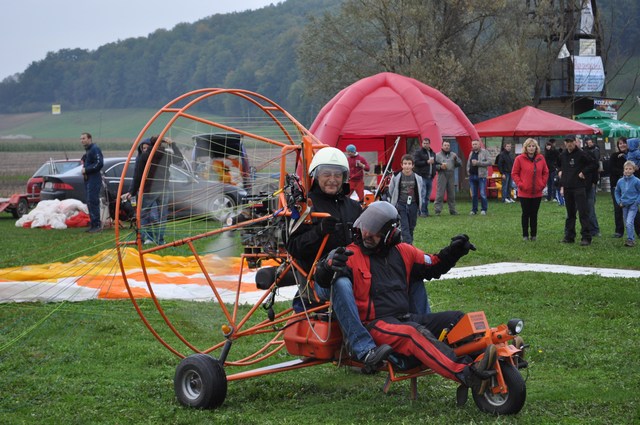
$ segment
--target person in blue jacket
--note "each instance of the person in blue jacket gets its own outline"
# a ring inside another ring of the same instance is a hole
[[[102,181],[101,170],[103,166],[103,155],[99,147],[93,143],[91,133],[85,132],[81,134],[80,141],[86,151],[82,158],[82,162],[83,166],[82,171],[85,183],[86,201],[90,218],[90,227],[86,232],[93,233],[100,232],[102,228],[100,217],[100,194],[102,187]]]
[[[636,167],[633,161],[626,161],[624,165],[623,177],[618,180],[615,189],[615,196],[617,204],[622,208],[623,214],[623,218],[627,234],[627,238],[624,245],[630,247],[635,246],[635,234],[634,223],[640,202],[640,179],[634,175]]]
[[[626,159],[633,162],[636,168],[635,175],[640,177],[640,138],[632,138],[627,140],[628,152],[627,150]]]

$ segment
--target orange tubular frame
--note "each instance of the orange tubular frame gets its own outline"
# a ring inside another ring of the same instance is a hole
[[[221,359],[225,367],[255,365],[273,356],[285,347],[284,335],[286,326],[295,320],[308,320],[309,315],[330,308],[329,302],[296,314],[291,307],[251,325],[249,321],[266,300],[275,295],[280,274],[245,315],[240,314],[239,306],[241,279],[249,259],[275,258],[282,263],[287,263],[284,273],[293,268],[302,274],[312,289],[314,284],[311,278],[329,236],[324,238],[308,276],[289,254],[281,251],[276,256],[254,253],[241,255],[241,263],[233,308],[229,308],[225,303],[193,242],[224,232],[256,225],[277,217],[290,218],[295,207],[302,215],[309,206],[304,203],[290,206],[283,190],[287,183],[287,156],[293,152],[296,156],[296,168],[302,176],[301,185],[306,192],[310,189],[311,181],[308,171],[315,150],[325,146],[283,109],[263,96],[247,91],[212,88],[193,91],[174,99],[157,112],[139,133],[126,161],[131,161],[142,138],[161,115],[173,114],[158,136],[162,138],[178,118],[185,118],[223,130],[240,134],[281,148],[278,205],[278,209],[273,215],[247,220],[231,226],[210,231],[161,246],[144,248],[139,234],[135,242],[120,240],[120,228],[118,221],[120,205],[116,202],[116,247],[122,276],[130,298],[140,318],[157,340],[179,358],[187,356],[164,339],[153,326],[142,310],[129,283],[123,259],[124,248],[133,245],[137,247],[143,274],[153,303],[162,320],[176,338],[192,352],[209,354],[216,350],[221,350]],[[198,349],[184,337],[167,316],[154,292],[150,275],[145,264],[145,256],[169,246],[184,246],[188,247],[205,277],[226,322],[222,327],[222,340],[205,349]],[[264,112],[282,132],[287,142],[278,141],[193,115],[188,110],[194,105],[218,94],[231,94],[247,101]],[[508,343],[514,337],[508,333],[506,325],[490,328],[482,311],[468,314],[447,336],[457,355],[472,355],[483,351],[490,344],[497,345],[499,358],[514,363],[514,357],[523,351]],[[295,360],[227,375],[226,379],[230,381],[244,379],[326,363],[334,360],[303,357]],[[230,361],[226,358],[233,342],[243,337],[271,333],[273,337],[259,349],[241,359]],[[412,396],[417,396],[417,377],[434,374],[430,369],[416,369],[405,372],[398,372],[388,363],[387,368],[389,374],[383,388],[387,393],[392,382],[410,379]],[[500,366],[496,363],[496,383],[491,390],[495,393],[508,393]],[[296,139],[278,119],[275,115],[275,111],[282,113],[299,133],[300,141]],[[306,215],[305,220],[325,217],[329,214],[312,212]],[[122,196],[126,169],[121,178],[117,197]],[[143,192],[138,200],[136,215],[140,218]],[[151,164],[148,160],[141,184],[142,189]],[[342,363],[356,365],[360,364],[348,358]],[[193,98],[180,108],[176,105]],[[151,155],[158,149],[155,144]]]

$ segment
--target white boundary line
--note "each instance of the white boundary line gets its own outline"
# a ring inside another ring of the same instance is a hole
[[[523,272],[532,272],[553,273],[577,275],[596,275],[604,277],[621,278],[640,278],[640,270],[616,269],[608,268],[585,267],[562,265],[557,265],[530,263],[515,263],[503,262],[477,266],[464,267],[454,268],[440,278],[441,280],[471,277],[496,275]]]
[[[509,263],[505,262],[478,266],[462,267],[452,269],[438,280],[442,280],[510,274],[524,272],[569,274],[574,275],[593,275],[610,278],[635,279],[640,279],[640,270],[633,270],[526,263]],[[0,303],[15,302],[27,302],[40,301],[44,302],[67,301],[84,301],[98,298],[99,289],[94,289],[78,286],[75,278],[63,278],[59,282],[20,281],[0,282]],[[165,284],[159,285],[154,288],[156,295],[159,299],[168,299],[202,301],[210,301],[214,298],[208,285],[195,284]],[[264,292],[253,290],[240,293],[240,303],[255,303]],[[277,301],[282,301],[293,298],[297,288],[291,286],[278,289]],[[225,302],[235,302],[235,291],[219,289],[220,294]],[[248,273],[243,278],[243,285],[250,285],[254,288],[253,279],[254,273]],[[145,288],[147,283],[130,280],[130,284],[135,287]],[[151,268],[147,271],[152,275],[155,271]]]

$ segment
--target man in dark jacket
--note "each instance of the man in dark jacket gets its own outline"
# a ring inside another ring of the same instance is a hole
[[[449,271],[460,258],[474,248],[466,235],[455,236],[449,245],[436,254],[427,254],[411,245],[401,242],[398,215],[394,206],[387,202],[379,201],[371,204],[354,223],[355,241],[345,249],[341,247],[331,251],[318,265],[315,277],[317,284],[326,287],[342,279],[352,283],[360,320],[367,326],[376,343],[392,345],[395,354],[416,358],[423,364],[442,376],[473,388],[476,393],[484,392],[482,382],[489,378],[496,360],[496,349],[493,344],[486,348],[484,358],[476,364],[468,357],[458,357],[452,348],[437,338],[445,328],[452,328],[464,314],[458,310],[424,314],[414,311],[409,288],[410,282],[419,279],[434,279]]]
[[[423,182],[421,198],[423,201],[421,211],[418,212],[422,216],[429,216],[428,205],[432,189],[433,179],[436,174],[435,152],[430,147],[430,138],[424,138],[422,142],[422,147],[414,152],[413,156],[414,160],[414,172],[421,177]]]
[[[511,203],[516,202],[511,197],[511,190],[513,185],[513,181],[511,175],[514,160],[511,155],[512,143],[505,143],[497,159],[497,165],[499,170],[502,175],[502,203]]]
[[[592,236],[600,236],[600,230],[595,208],[597,187],[600,177],[599,165],[601,158],[600,150],[598,146],[592,138],[587,138],[583,149],[591,158],[595,165],[586,177],[586,187],[587,205],[589,213],[591,232]]]
[[[168,214],[168,191],[167,184],[169,180],[171,164],[180,164],[183,160],[183,156],[178,147],[170,138],[164,138],[152,158],[151,155],[153,147],[157,142],[159,136],[153,136],[149,139],[142,140],[138,148],[139,154],[136,159],[134,176],[130,190],[126,195],[126,200],[138,195],[146,163],[151,159],[152,163],[145,181],[144,190],[142,196],[142,205],[140,223],[142,240],[144,245],[153,244],[164,245],[165,225]]]
[[[82,162],[83,166],[82,171],[85,183],[86,200],[90,218],[90,227],[86,232],[93,233],[100,232],[102,228],[100,217],[100,195],[102,187],[102,179],[101,170],[103,166],[103,156],[99,147],[93,143],[91,134],[86,132],[81,134],[81,143],[86,151],[82,158]]]
[[[576,234],[576,212],[578,212],[581,226],[581,245],[584,246],[590,245],[592,239],[586,195],[587,176],[593,171],[595,165],[589,156],[580,149],[576,144],[576,140],[568,137],[565,141],[565,150],[560,154],[559,161],[559,172],[561,191],[565,199],[565,205],[567,212],[567,216],[565,224],[563,243],[574,243]]]
[[[555,146],[555,139],[551,138],[546,142],[544,154],[545,161],[547,165],[549,172],[549,177],[547,183],[547,191],[546,200],[549,201],[556,199],[556,193],[555,180],[557,176],[558,170],[558,161],[560,153]]]

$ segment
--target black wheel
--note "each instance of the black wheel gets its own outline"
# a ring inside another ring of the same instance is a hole
[[[194,407],[202,409],[212,409],[220,406],[225,401],[227,390],[227,381],[225,372],[221,363],[217,360],[206,354],[194,354],[183,359],[177,367],[174,379],[174,387],[176,395],[180,403],[189,407]]]
[[[500,393],[496,394],[492,393],[489,385],[485,393],[479,395],[474,393],[473,396],[474,401],[480,410],[490,413],[498,415],[516,414],[521,410],[524,405],[526,398],[526,388],[524,380],[518,370],[512,365],[505,362],[499,362],[508,392],[505,395]],[[492,379],[491,384],[495,384],[495,379]]]
[[[23,215],[27,214],[29,210],[29,206],[27,200],[23,198],[21,198],[18,202],[18,203],[16,207],[12,212],[13,217],[17,219],[21,218]]]

